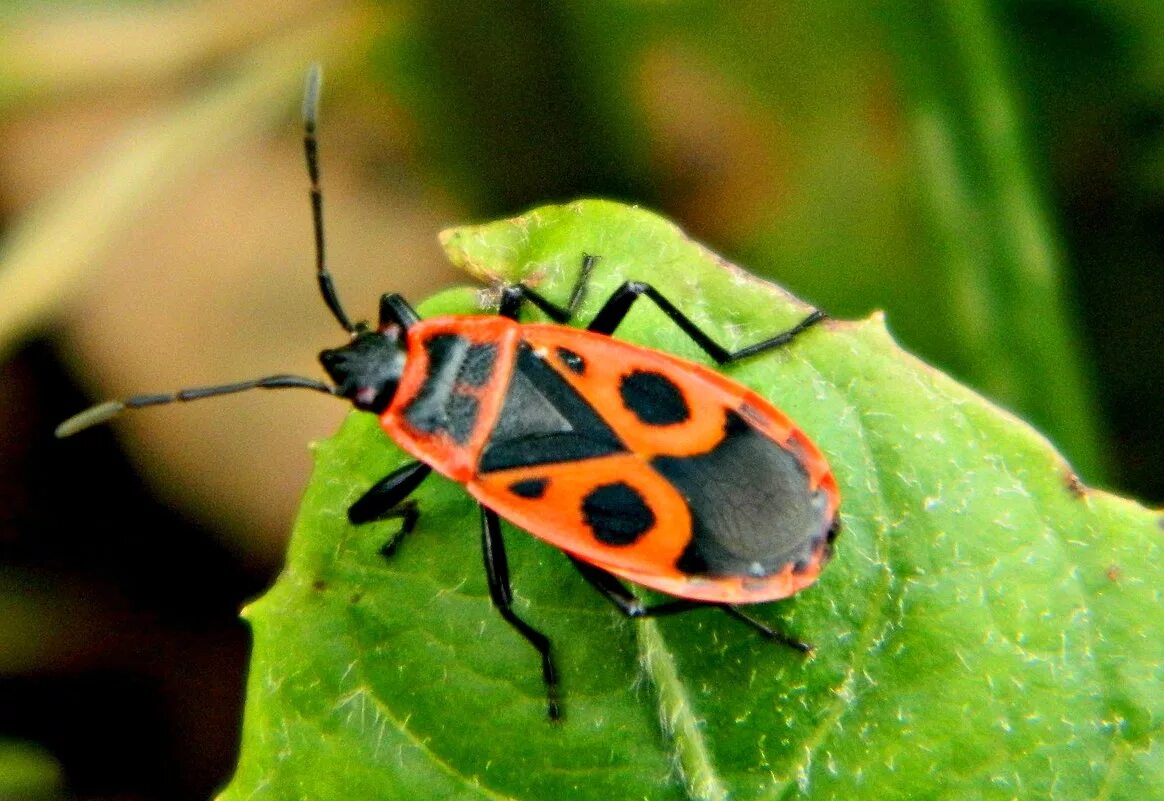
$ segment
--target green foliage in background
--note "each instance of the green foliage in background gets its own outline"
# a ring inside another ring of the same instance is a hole
[[[783,407],[826,452],[842,488],[844,530],[820,583],[785,602],[755,608],[758,615],[818,646],[809,660],[760,640],[737,623],[710,610],[658,621],[627,622],[581,580],[558,551],[507,528],[518,612],[553,637],[563,674],[566,720],[549,725],[535,654],[491,609],[481,567],[477,511],[458,486],[434,476],[420,489],[421,523],[390,562],[378,554],[397,522],[350,527],[345,510],[365,489],[407,458],[382,435],[372,415],[354,413],[336,437],[321,444],[284,575],[247,613],[255,635],[240,767],[221,800],[282,799],[808,798],[905,797],[1003,799],[1019,797],[1141,799],[1164,783],[1160,728],[1164,715],[1164,645],[1158,613],[1164,574],[1160,515],[1118,498],[1079,487],[1061,457],[1028,426],[898,349],[877,317],[860,322],[829,322],[783,350],[732,368],[731,375]],[[645,277],[729,348],[749,344],[803,317],[804,304],[724,263],[660,217],[616,204],[592,201],[544,208],[505,222],[448,231],[442,239],[451,259],[476,275],[506,281],[531,280],[550,298],[565,298],[584,252],[601,256],[582,319],[622,280]],[[617,335],[698,359],[699,353],[656,309],[636,307]],[[423,314],[484,311],[482,293],[456,289],[423,304]]]
[[[49,801],[62,797],[63,781],[59,764],[42,748],[26,742],[0,738],[0,797],[6,801]]]
[[[936,3],[776,4],[764,1],[651,3],[605,0],[582,4],[544,4],[515,14],[497,0],[478,4],[428,3],[409,28],[386,38],[376,57],[388,85],[417,111],[426,132],[424,147],[476,216],[512,213],[550,199],[595,195],[627,199],[667,211],[705,241],[842,317],[886,309],[894,331],[909,347],[1033,422],[1059,446],[1080,474],[1095,482],[1111,481],[1109,444],[1096,396],[1117,407],[1123,393],[1164,379],[1164,365],[1153,355],[1133,359],[1141,375],[1096,387],[1095,338],[1111,335],[1102,321],[1083,325],[1083,314],[1126,314],[1124,340],[1150,344],[1152,311],[1127,309],[1129,284],[1097,277],[1154,244],[1129,238],[1081,258],[1066,252],[1051,191],[1090,193],[1084,180],[1105,180],[1101,165],[1080,163],[1077,176],[1048,176],[1046,161],[1085,159],[1090,115],[1127,118],[1160,94],[1163,6],[1134,0],[1103,5],[945,0]],[[1130,192],[1160,178],[1156,170],[1128,178]],[[1109,76],[1102,87],[1078,85],[1085,74]],[[1113,348],[1105,352],[1117,365],[1133,360]],[[1137,457],[1120,453],[1125,470],[1136,471]],[[1101,280],[1108,291],[1102,298],[1087,294]],[[1131,141],[1121,149],[1131,159],[1142,143]],[[1140,272],[1152,269],[1152,256],[1141,256]],[[1035,127],[1055,114],[1056,129]],[[1075,45],[1063,58],[1052,48]],[[1138,458],[1154,463],[1151,446]],[[1085,45],[1070,38],[1092,33]]]

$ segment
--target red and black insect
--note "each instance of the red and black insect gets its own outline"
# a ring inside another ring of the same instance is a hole
[[[124,410],[262,388],[309,388],[349,399],[357,409],[377,414],[384,432],[415,458],[373,485],[348,510],[355,525],[398,517],[402,525],[382,550],[388,556],[415,527],[421,510],[410,496],[434,470],[462,484],[480,504],[484,564],[492,601],[505,620],[540,653],[550,718],[559,718],[558,675],[547,636],[514,613],[501,517],[563,550],[582,577],[629,617],[661,616],[706,607],[719,608],[768,637],[806,651],[807,645],[778,633],[740,609],[738,605],[783,599],[815,582],[839,529],[837,484],[821,452],[783,413],[751,390],[702,365],[611,337],[638,298],[646,297],[721,366],[787,345],[825,317],[817,310],[790,329],[736,352],[725,350],[648,283],[629,281],[617,288],[584,330],[567,327],[583,298],[597,258],[586,255],[568,302],[560,307],[526,285],[503,286],[498,315],[421,318],[399,294],[383,295],[377,327],[351,322],[340,303],[324,259],[322,209],[314,128],[319,73],[312,71],[307,87],[305,140],[316,240],[317,276],[323,300],[350,337],[349,344],[322,352],[319,359],[334,384],[288,374],[103,404],[66,421],[57,431],[63,437]],[[673,600],[646,607],[623,580],[674,596]],[[555,322],[520,323],[520,312],[529,303]]]

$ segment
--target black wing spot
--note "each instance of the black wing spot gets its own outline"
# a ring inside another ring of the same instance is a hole
[[[562,347],[557,347],[557,353],[558,357],[564,366],[572,372],[578,375],[583,375],[586,369],[586,363],[584,358],[572,350]]]
[[[605,544],[615,546],[625,546],[633,544],[655,525],[656,517],[639,492],[625,482],[602,485],[594,489],[583,499],[582,512],[585,522],[591,529],[596,539]]]
[[[508,488],[512,493],[520,497],[530,499],[537,499],[543,496],[550,482],[547,478],[538,478],[536,479],[526,479],[517,481],[510,484]]]
[[[681,423],[689,419],[691,414],[690,409],[680,388],[672,381],[661,373],[650,371],[634,371],[624,376],[620,383],[620,392],[624,405],[638,417],[640,421],[648,425],[661,426]]]

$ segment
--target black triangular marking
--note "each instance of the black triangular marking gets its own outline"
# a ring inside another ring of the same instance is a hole
[[[623,452],[627,449],[591,406],[574,389],[524,342],[519,345],[512,375],[500,415],[482,454],[478,468],[483,473],[518,467],[575,461]]]

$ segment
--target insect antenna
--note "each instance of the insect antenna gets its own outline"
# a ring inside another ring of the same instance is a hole
[[[336,389],[330,385],[314,379],[292,375],[275,375],[223,385],[183,389],[173,393],[141,395],[122,400],[104,402],[91,407],[69,418],[57,426],[54,434],[59,438],[65,438],[88,428],[105,423],[125,410],[161,405],[177,402],[187,402],[215,396],[232,394],[255,389],[305,388],[336,396]]]
[[[281,374],[221,385],[183,389],[173,393],[141,395],[122,400],[100,403],[69,418],[56,427],[55,433],[58,438],[68,437],[90,427],[104,423],[126,410],[189,401],[259,389],[303,388],[317,391],[334,396],[338,394],[337,388],[316,379],[293,375]],[[321,190],[319,176],[316,129],[321,78],[320,65],[313,65],[307,74],[303,104],[305,153],[311,185],[310,191],[315,242],[317,276],[321,293],[326,304],[344,329],[355,336],[359,330],[344,313],[325,261]]]
[[[316,129],[322,75],[320,66],[316,64],[310,67],[306,79],[302,110],[304,122],[304,148],[308,173],[310,180],[310,192],[314,237],[317,279],[322,297],[330,311],[343,328],[353,336],[359,331],[345,312],[339,299],[332,276],[326,265],[323,217],[323,200],[321,187]]]
[[[105,423],[125,410],[189,401],[259,389],[305,388],[335,396],[338,388],[312,378],[282,374],[215,386],[183,389],[173,393],[141,395],[122,400],[100,403],[69,418],[56,427],[55,433],[58,438],[68,437],[90,427]],[[326,266],[322,210],[322,195],[319,178],[318,149],[315,131],[318,114],[321,74],[320,65],[313,65],[307,74],[303,105],[305,154],[311,186],[310,192],[315,244],[317,278],[324,301],[342,327],[354,336],[359,330],[346,315],[338,298],[332,277]]]

